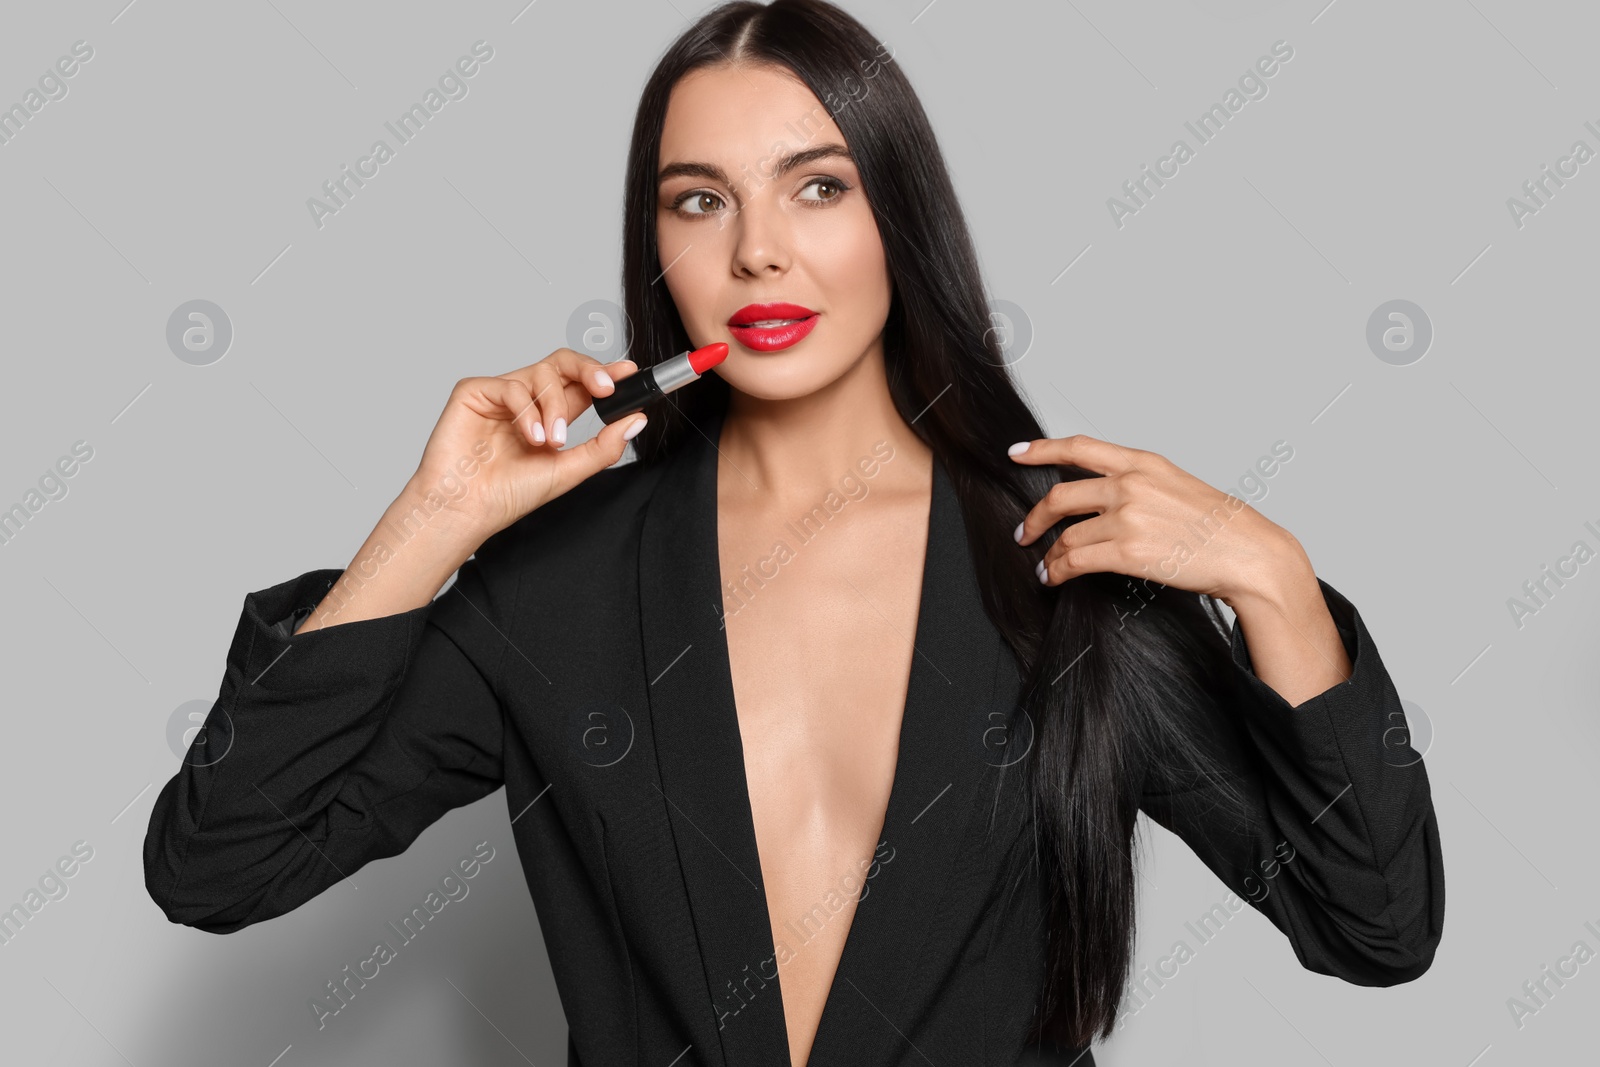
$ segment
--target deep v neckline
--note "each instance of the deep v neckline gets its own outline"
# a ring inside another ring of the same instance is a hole
[[[934,498],[939,471],[930,471],[930,487],[927,507],[922,520],[926,537],[921,570],[917,580],[918,593],[912,652],[905,676],[904,697],[895,743],[895,767],[891,774],[889,795],[880,825],[874,836],[873,867],[882,867],[877,857],[878,849],[887,843],[882,834],[888,823],[888,813],[897,809],[897,791],[902,789],[903,778],[900,772],[905,755],[911,686],[916,671],[918,650],[925,643],[929,577],[928,554],[932,547]],[[730,687],[735,694],[734,705],[735,729],[739,731],[741,755],[739,765],[740,802],[748,813],[754,835],[754,807],[749,788],[750,774],[743,753],[743,733],[738,714],[737,690],[735,686],[725,618],[718,628],[719,638],[712,652],[728,675]],[[856,935],[860,908],[869,896],[873,878],[865,882],[855,912],[851,914],[843,945],[825,996],[823,1013],[819,1018],[810,1046],[814,1053],[822,1034],[822,1024],[826,1017],[828,1005],[834,1002],[842,971],[842,961]],[[727,588],[721,568],[720,536],[721,518],[718,485],[721,463],[713,461],[713,542],[716,552],[718,592]],[[761,910],[766,917],[769,930],[774,926],[770,903],[762,877]],[[759,869],[761,858],[759,841],[757,837],[756,859]],[[787,1043],[787,1010],[783,1013]],[[782,1006],[783,1000],[780,988],[776,998]],[[715,440],[720,441],[719,423]],[[720,462],[721,452],[718,447],[717,458]],[[814,1054],[807,1062],[814,1062]]]
[[[720,415],[670,460],[646,507],[640,550],[640,619],[660,788],[687,891],[711,1004],[710,1041],[719,1042],[723,1064],[763,1067],[790,1063],[787,1030],[732,682],[731,660],[721,620],[722,597],[716,495]],[[982,772],[1000,763],[990,747],[995,715],[1011,711],[993,706],[1001,640],[981,608],[957,497],[947,472],[935,454],[916,630],[889,798],[879,839],[891,850],[856,907],[813,1039],[808,1067],[877,1061],[868,1051],[894,1049],[904,1018],[916,1008],[900,1004],[903,968],[912,965],[960,857]],[[718,1063],[702,1048],[696,1061]]]

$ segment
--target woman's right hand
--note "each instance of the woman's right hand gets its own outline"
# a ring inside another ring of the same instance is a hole
[[[427,443],[409,488],[418,493],[437,492],[463,524],[468,538],[477,544],[622,458],[626,443],[646,422],[642,411],[605,426],[583,445],[563,449],[568,426],[592,405],[592,397],[612,394],[612,381],[639,371],[631,359],[605,364],[566,347],[533,364],[495,377],[467,377],[458,381]]]

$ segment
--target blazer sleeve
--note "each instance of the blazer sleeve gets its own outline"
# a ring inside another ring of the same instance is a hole
[[[1346,598],[1319,577],[1319,585],[1354,669],[1348,679],[1295,707],[1255,675],[1239,624],[1231,633],[1231,707],[1213,706],[1203,730],[1219,742],[1229,782],[1244,794],[1244,818],[1222,803],[1214,785],[1143,794],[1141,810],[1183,839],[1216,875],[1285,933],[1304,968],[1365,986],[1388,986],[1413,980],[1428,970],[1441,937],[1444,911],[1444,875],[1438,830],[1426,769],[1408,739],[1400,700],[1360,614]]]
[[[483,558],[490,539],[430,604],[402,613],[291,633],[345,572],[319,569],[247,595],[226,659],[220,693],[175,775],[162,787],[151,814],[143,851],[146,890],[172,922],[225,934],[291,910],[375,860],[398,854],[446,811],[484,797],[503,783],[503,716],[495,679],[508,645],[501,635],[517,595],[485,577]]]

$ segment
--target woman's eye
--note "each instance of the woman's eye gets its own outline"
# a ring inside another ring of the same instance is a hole
[[[717,208],[708,208],[704,210],[697,209],[703,206],[704,201],[713,201],[720,205],[722,200],[714,194],[707,192],[701,191],[688,193],[678,199],[673,206],[682,213],[692,215],[713,213]],[[697,210],[686,210],[690,204],[696,205]]]
[[[673,210],[684,216],[707,216],[722,210],[725,205],[721,197],[708,191],[698,190],[682,194],[671,205]],[[817,190],[817,196],[800,196],[801,201],[811,206],[821,206],[838,199],[850,186],[837,179],[819,177],[808,182],[803,190]]]
[[[806,189],[814,188],[831,190],[831,194],[814,197],[802,197],[801,199],[811,203],[825,203],[839,198],[848,187],[838,180],[829,178],[816,178],[807,184]]]

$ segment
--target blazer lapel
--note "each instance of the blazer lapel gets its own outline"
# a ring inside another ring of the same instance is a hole
[[[790,1063],[784,1013],[747,782],[722,614],[715,497],[721,416],[671,458],[646,507],[639,558],[641,636],[663,803],[688,896],[711,1008],[697,1032],[719,1042],[718,1054],[698,1046],[685,1059],[744,1067]],[[936,458],[922,589],[897,766],[877,857],[851,926],[814,1042],[811,1067],[882,1061],[905,1040],[899,1034],[919,994],[915,962],[964,850],[964,837],[980,825],[977,791],[985,772],[1002,764],[993,743],[996,727],[1010,724],[1011,709],[995,707],[1001,639],[983,611],[957,497],[942,464]]]
[[[707,1025],[693,1028],[711,1046],[689,1049],[686,1063],[765,1066],[790,1063],[779,993],[763,884],[744,772],[742,748],[723,633],[716,520],[716,450],[697,438],[669,460],[646,508],[639,557],[640,619],[649,706],[664,804],[687,893],[706,981]],[[709,430],[713,442],[720,432],[721,418]]]

